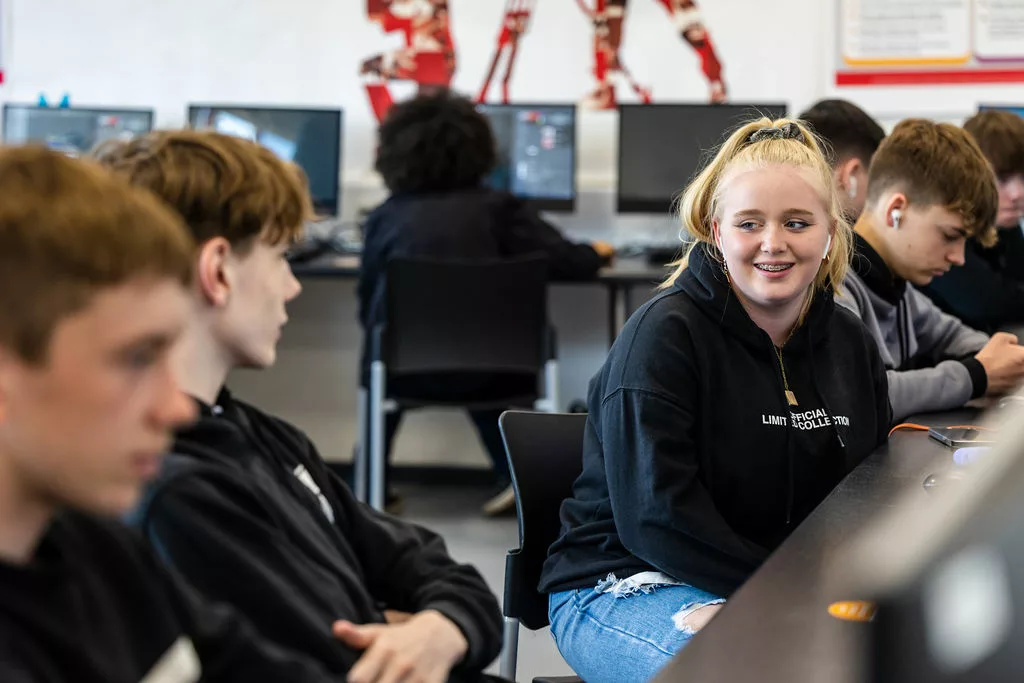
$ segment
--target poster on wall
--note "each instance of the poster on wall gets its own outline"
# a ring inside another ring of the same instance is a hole
[[[1024,0],[838,0],[838,65],[835,75],[836,86],[876,86],[1017,83],[1024,82]]]
[[[367,0],[367,19],[385,34],[397,33],[403,37],[400,49],[367,56],[359,66],[371,108],[379,121],[393,102],[388,83],[399,81],[414,82],[420,92],[451,85],[459,60],[486,60],[488,68],[477,95],[478,103],[498,102],[506,104],[515,102],[514,77],[517,57],[524,51],[545,49],[542,44],[530,44],[529,33],[538,0],[507,0],[490,54],[472,55],[458,54],[451,26],[451,13],[460,0]],[[654,101],[654,92],[643,84],[643,74],[635,74],[627,68],[620,54],[624,33],[623,28],[632,2],[654,2],[664,9],[665,30],[678,32],[681,45],[687,45],[698,57],[700,69],[708,85],[708,101],[715,103],[727,102],[727,89],[722,75],[723,67],[695,0],[543,0],[547,2],[573,3],[586,18],[592,46],[591,83],[581,83],[580,101],[583,106],[598,110],[616,109],[618,88],[629,88],[643,103]]]

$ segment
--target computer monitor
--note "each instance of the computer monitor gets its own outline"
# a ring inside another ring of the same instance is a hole
[[[984,104],[979,107],[979,111],[990,110],[1000,110],[1012,112],[1024,118],[1024,105],[1000,105]]]
[[[525,200],[538,209],[553,211],[571,211],[575,209],[576,187],[576,105],[482,105],[477,108],[490,120],[497,146],[498,164],[486,182],[493,188],[505,190]]]
[[[258,142],[284,160],[296,163],[303,169],[308,178],[314,209],[319,215],[336,216],[340,211],[340,180],[342,109],[308,109],[214,105],[190,105],[188,115],[189,125],[195,129],[208,129]]]
[[[715,149],[731,131],[747,120],[764,116],[774,119],[784,117],[787,111],[786,104],[729,104],[725,105],[675,104],[619,104],[619,152],[618,156],[617,209],[618,213],[669,213],[681,192],[702,167],[709,152]]]
[[[153,123],[153,109],[95,108],[53,108],[9,103],[4,105],[3,138],[4,143],[13,145],[33,143],[42,144],[71,156],[85,155],[97,144],[109,139],[127,139],[151,131]]]

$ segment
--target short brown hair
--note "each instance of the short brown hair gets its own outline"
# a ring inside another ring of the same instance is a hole
[[[253,142],[210,131],[177,130],[152,132],[134,139],[104,157],[104,163],[135,185],[148,188],[183,216],[199,245],[215,237],[225,237],[239,252],[247,249],[257,237],[271,244],[293,242],[301,235],[305,221],[313,214],[305,175],[295,166],[282,161],[267,149]]]
[[[118,285],[138,277],[172,278],[186,286],[190,281],[194,244],[181,219],[149,193],[123,183],[93,162],[73,159],[41,147],[10,147],[0,151],[0,344],[28,363],[44,364],[50,339],[59,321],[85,307],[97,290]]]
[[[1017,174],[1024,174],[1024,118],[1012,112],[997,110],[985,110],[976,114],[965,122],[963,127],[974,139],[992,166],[997,176],[1001,178]]]
[[[960,215],[964,223],[964,230],[985,246],[994,245],[996,238],[995,222],[998,206],[998,193],[993,171],[978,145],[971,136],[957,126],[920,119],[910,119],[900,122],[879,147],[870,166],[867,199],[869,204],[877,202],[885,192],[895,189],[905,193],[911,203],[926,206],[938,205]]]

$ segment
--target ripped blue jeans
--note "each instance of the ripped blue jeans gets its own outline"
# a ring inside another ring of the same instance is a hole
[[[723,603],[724,600],[704,591],[675,581],[661,573],[650,572],[619,580],[613,573],[592,589],[575,589],[549,595],[549,613],[551,632],[562,655],[578,676],[588,683],[640,683],[650,680],[694,635],[687,618],[702,607]]]

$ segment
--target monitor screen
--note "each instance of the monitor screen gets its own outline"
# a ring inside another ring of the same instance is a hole
[[[153,123],[153,110],[141,110],[105,108],[50,108],[31,105],[5,104],[4,110],[3,139],[5,143],[14,145],[32,143],[43,144],[51,148],[76,157],[87,153],[97,144],[112,138],[127,139],[151,131]]]
[[[269,149],[282,159],[298,164],[307,175],[314,208],[319,215],[338,215],[340,211],[339,199],[342,111],[337,109],[302,109],[205,105],[192,105],[189,109],[189,125],[196,129],[208,129],[258,142]]]
[[[978,111],[991,110],[1000,110],[1012,112],[1024,118],[1024,105],[981,105]]]
[[[538,209],[557,211],[570,211],[574,210],[576,191],[575,173],[576,165],[576,105],[480,105],[479,110],[490,120],[496,141],[498,156],[497,166],[487,180],[490,186],[507,191],[528,201]]]
[[[619,152],[617,194],[617,211],[621,213],[670,213],[677,197],[703,166],[708,154],[722,142],[729,132],[745,121],[764,115],[774,119],[786,116],[786,104],[672,105],[623,105],[619,106]]]

